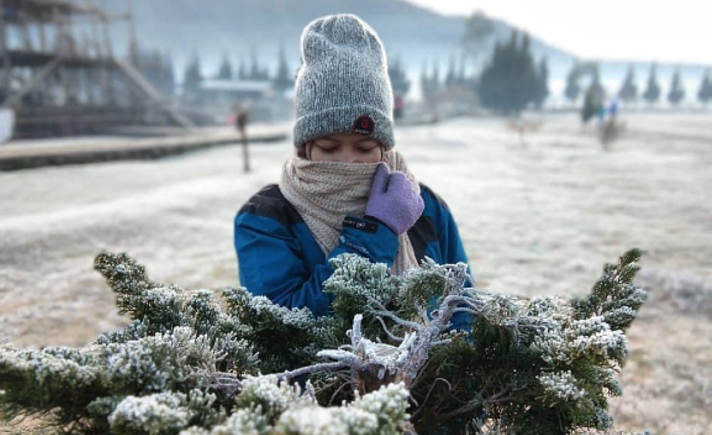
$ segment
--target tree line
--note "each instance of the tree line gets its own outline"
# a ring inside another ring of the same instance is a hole
[[[527,108],[541,109],[550,94],[548,61],[546,57],[535,60],[530,35],[514,30],[507,42],[496,42],[482,69],[476,74],[466,73],[467,61],[478,60],[494,31],[493,24],[481,14],[476,14],[468,20],[463,41],[463,55],[458,64],[455,57],[451,57],[448,70],[442,75],[437,62],[423,66],[419,81],[423,97],[427,100],[443,94],[451,95],[468,92],[475,96],[481,106],[502,114],[517,114]],[[626,104],[634,104],[641,101],[653,106],[665,97],[672,106],[677,106],[689,97],[679,67],[673,75],[667,95],[663,94],[657,74],[657,64],[652,64],[644,87],[640,87],[636,80],[635,69],[631,64],[618,91],[607,97],[615,98]],[[279,50],[275,73],[271,75],[268,68],[261,66],[253,48],[250,62],[241,61],[236,69],[226,52],[218,69],[212,77],[224,80],[250,80],[271,81],[276,91],[283,91],[293,87],[295,71],[291,69],[283,49]],[[603,102],[607,94],[601,82],[599,67],[596,63],[576,61],[566,77],[565,97],[574,105],[582,96],[592,95]],[[407,76],[407,70],[400,58],[395,57],[389,62],[388,71],[395,95],[403,97],[411,90],[411,83]],[[200,57],[195,52],[184,70],[183,88],[185,92],[196,92],[207,75],[203,73]],[[712,100],[712,68],[708,68],[703,74],[696,96],[698,101],[705,106]],[[581,83],[583,78],[590,79],[585,88]]]
[[[527,108],[541,108],[550,94],[548,86],[549,74],[547,57],[536,60],[533,54],[531,39],[527,33],[512,31],[508,42],[497,41],[490,47],[497,33],[497,23],[481,13],[475,13],[466,22],[462,41],[463,57],[460,68],[456,69],[452,60],[446,79],[441,79],[437,63],[432,69],[432,73],[424,66],[420,81],[423,95],[426,100],[442,90],[456,86],[463,90],[468,90],[476,96],[481,106],[502,114],[517,114]],[[633,104],[641,100],[652,106],[665,97],[672,106],[677,106],[688,97],[679,67],[674,73],[666,96],[664,96],[657,75],[657,65],[653,64],[644,88],[639,90],[633,66],[630,66],[618,93],[609,96],[627,104]],[[606,97],[606,90],[601,82],[599,66],[595,63],[576,61],[567,75],[565,97],[574,104],[581,95],[604,101]],[[706,106],[712,99],[712,68],[708,68],[703,74],[696,96],[698,101]],[[485,64],[478,73],[467,76],[465,72],[466,59],[476,65]],[[580,82],[583,76],[588,79],[588,86],[584,89]]]
[[[224,54],[217,71],[211,78],[222,80],[244,80],[271,81],[275,90],[280,92],[291,88],[294,84],[294,79],[295,73],[290,68],[284,48],[281,48],[278,54],[277,67],[274,75],[271,75],[268,68],[261,65],[254,49],[252,49],[250,63],[240,60],[237,68],[235,68],[228,53]],[[197,53],[193,53],[192,57],[186,65],[184,71],[183,90],[188,93],[197,91],[200,87],[201,82],[209,77],[204,74],[200,58]]]
[[[639,89],[635,74],[635,69],[630,65],[622,84],[615,97],[624,103],[633,104],[642,100],[651,106],[658,103],[663,96],[657,73],[657,65],[652,63],[644,89]],[[685,100],[687,94],[683,82],[679,67],[673,74],[666,98],[671,105],[676,106]],[[579,81],[581,75],[582,65],[578,63],[573,66],[567,77],[565,96],[571,103],[575,103],[582,91]],[[708,68],[703,74],[697,93],[697,100],[705,106],[712,100],[712,69]],[[589,88],[597,87],[605,94],[600,82],[597,66],[594,65],[594,77]]]
[[[548,65],[545,56],[537,63],[532,55],[530,38],[527,34],[519,35],[515,30],[507,43],[497,43],[488,62],[477,79],[473,82],[482,106],[504,114],[516,114],[528,107],[540,109],[549,94],[548,83]],[[630,66],[618,92],[610,96],[628,104],[633,104],[641,100],[651,106],[656,104],[665,97],[671,106],[677,106],[683,102],[687,95],[681,72],[679,68],[674,72],[666,97],[663,94],[657,74],[657,65],[653,64],[644,88],[639,89],[636,79],[634,66]],[[565,96],[572,104],[576,103],[581,95],[592,95],[602,100],[606,98],[606,90],[601,82],[599,66],[594,63],[582,63],[576,62],[567,76]],[[712,100],[712,69],[708,68],[703,74],[696,96],[698,101],[705,106]],[[588,86],[584,89],[580,83],[583,76],[590,78]]]

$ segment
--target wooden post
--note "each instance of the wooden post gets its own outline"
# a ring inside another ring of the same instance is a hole
[[[116,105],[116,95],[114,85],[114,78],[115,80],[113,61],[114,58],[109,29],[108,17],[103,12],[100,16],[102,31],[103,31],[104,47],[103,51],[105,54],[105,76],[104,87],[106,96],[110,105]]]
[[[98,27],[98,23],[99,19],[95,16],[93,16],[91,22],[91,29],[94,47],[96,51],[97,58],[105,58],[105,55],[103,51],[101,46]]]
[[[40,51],[44,53],[48,52],[47,47],[47,37],[46,33],[45,22],[41,21],[40,21],[38,25],[39,26],[40,46]]]
[[[94,107],[96,104],[94,90],[95,90],[94,85],[97,79],[96,74],[95,68],[89,68],[85,70],[85,87],[86,91],[87,99],[89,106]]]
[[[243,149],[243,154],[244,172],[246,173],[250,172],[250,162],[249,157],[247,127],[249,117],[248,113],[246,109],[238,106],[235,113],[236,124],[241,136],[242,147]]]
[[[128,5],[129,9],[127,13],[129,29],[129,50],[130,60],[134,67],[139,68],[138,62],[139,60],[139,55],[138,40],[136,35],[136,31],[134,17],[134,4],[133,0],[129,0],[129,4]]]
[[[243,154],[244,168],[244,172],[246,173],[250,172],[250,164],[248,146],[248,139],[246,131],[247,130],[243,130],[242,133]]]
[[[102,16],[102,27],[105,47],[104,50],[108,58],[113,58],[113,52],[108,24],[108,19],[106,16]]]
[[[1,84],[5,94],[4,100],[8,98],[10,93],[11,79],[11,61],[7,41],[7,26],[5,20],[5,8],[3,0],[0,0],[0,50],[2,53],[2,60],[3,72]]]
[[[21,28],[21,32],[24,44],[24,49],[27,51],[33,51],[32,40],[30,33],[31,20],[21,11],[19,11],[18,16],[22,22]]]

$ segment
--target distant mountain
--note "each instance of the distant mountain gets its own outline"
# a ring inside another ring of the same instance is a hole
[[[132,0],[140,46],[145,49],[156,49],[172,55],[178,80],[182,82],[184,65],[194,51],[199,53],[204,74],[215,75],[224,53],[229,55],[235,68],[242,62],[249,68],[251,61],[251,50],[255,51],[260,64],[274,73],[280,46],[285,48],[291,66],[296,72],[299,62],[299,40],[302,30],[310,21],[325,15],[337,13],[354,13],[369,23],[381,35],[389,58],[399,57],[415,82],[425,63],[430,72],[437,61],[441,78],[445,76],[451,55],[460,55],[466,17],[445,16],[401,0]],[[576,58],[574,54],[558,49],[531,35],[532,50],[537,60],[544,56],[548,57],[552,92],[561,95],[566,75]],[[630,63],[623,60],[601,62],[602,81],[610,93],[616,93]],[[112,30],[114,44],[117,52],[125,52],[128,45],[127,25],[117,23]],[[703,71],[703,65],[682,65],[682,73],[690,91],[696,86]],[[507,40],[514,28],[506,22],[494,20],[494,40]],[[100,0],[100,4],[117,13],[127,11],[131,0]],[[676,64],[658,64],[658,77],[663,88],[667,86]],[[634,62],[639,88],[644,85],[651,63]]]
[[[198,2],[194,0],[147,0],[133,2],[139,44],[144,48],[152,48],[171,53],[177,65],[182,65],[194,50],[199,53],[206,72],[215,72],[224,52],[228,53],[235,63],[240,59],[249,65],[252,46],[256,50],[260,63],[274,67],[280,45],[282,43],[295,70],[299,61],[299,38],[304,27],[312,20],[325,15],[337,13],[355,13],[375,28],[384,42],[389,57],[399,57],[411,72],[419,72],[426,61],[431,67],[435,61],[440,65],[441,76],[446,71],[450,56],[460,54],[460,42],[464,32],[465,17],[444,16],[401,0],[205,0]],[[533,39],[533,47],[537,56],[546,53],[550,58],[568,60],[572,56]],[[118,23],[114,32],[114,43],[119,50],[128,46],[127,34]],[[104,3],[115,12],[126,12],[129,3],[125,0],[112,0]],[[512,28],[504,22],[495,22],[495,31],[498,37],[508,37]]]

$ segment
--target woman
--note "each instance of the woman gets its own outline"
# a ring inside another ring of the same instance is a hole
[[[456,225],[445,203],[427,187],[417,183],[405,164],[403,157],[394,150],[392,110],[393,99],[383,47],[375,31],[354,15],[334,15],[315,20],[306,27],[301,38],[303,63],[297,75],[295,87],[297,119],[294,129],[295,155],[285,164],[280,183],[263,188],[244,205],[235,218],[235,242],[242,285],[256,295],[263,295],[278,304],[288,307],[308,307],[317,316],[328,315],[333,295],[322,293],[322,284],[333,272],[328,260],[344,253],[355,253],[375,262],[386,263],[396,275],[418,265],[426,255],[439,263],[467,262]]]

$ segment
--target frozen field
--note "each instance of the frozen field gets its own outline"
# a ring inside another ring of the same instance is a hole
[[[590,130],[582,130],[573,114],[546,117],[541,132],[526,137],[527,147],[497,119],[464,119],[433,126],[397,128],[397,142],[415,174],[448,202],[460,229],[479,288],[531,296],[536,294],[583,295],[597,279],[604,262],[612,262],[629,247],[646,249],[640,281],[649,287],[653,296],[629,332],[632,352],[623,376],[625,396],[612,402],[617,430],[650,430],[655,434],[712,434],[712,271],[712,114],[680,115],[655,114],[627,117],[628,132],[605,153]],[[230,146],[157,161],[125,162],[49,168],[16,172],[0,172],[0,340],[17,346],[84,345],[99,333],[123,325],[126,320],[116,313],[112,293],[92,267],[93,257],[102,250],[127,252],[147,267],[151,279],[191,288],[216,288],[239,285],[232,240],[232,219],[242,204],[263,185],[278,181],[282,163],[293,150],[290,142],[252,146],[254,172],[243,175],[240,147]]]

